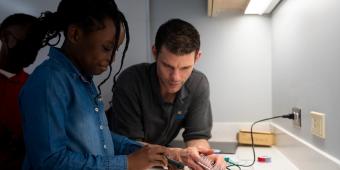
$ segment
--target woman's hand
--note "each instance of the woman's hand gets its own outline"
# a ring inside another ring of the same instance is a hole
[[[129,155],[128,156],[128,170],[141,170],[148,169],[155,166],[167,167],[168,163],[166,157],[164,156],[169,154],[167,148],[162,146],[148,144],[144,146],[144,147]]]

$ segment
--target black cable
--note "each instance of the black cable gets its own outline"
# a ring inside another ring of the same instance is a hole
[[[173,159],[170,159],[167,155],[166,158],[168,161],[168,163],[176,167],[176,169],[184,169],[184,165],[185,166],[182,162],[177,161]]]
[[[253,131],[253,126],[258,123],[261,122],[273,119],[279,118],[283,118],[294,119],[294,114],[292,113],[289,114],[281,115],[259,120],[254,122],[251,126],[251,132],[250,130],[251,136],[251,143],[253,154],[253,162],[251,164],[247,165],[242,165],[234,163],[228,161],[229,164],[232,164],[227,166],[227,169],[229,169],[229,167],[234,166],[238,167],[240,169],[241,169],[240,167],[249,167],[254,165],[256,158],[255,150],[254,146]]]

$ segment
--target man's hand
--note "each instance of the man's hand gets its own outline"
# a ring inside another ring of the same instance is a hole
[[[212,154],[212,150],[204,148],[190,147],[188,147],[183,150],[185,151],[181,153],[181,157],[183,161],[186,165],[192,169],[197,170],[205,170],[196,162],[198,162],[200,158],[200,154],[208,155]]]
[[[219,168],[215,168],[221,170],[225,170],[227,166],[227,163],[225,162],[223,157],[218,155],[213,154],[211,155],[206,156],[213,162],[214,162],[214,167],[218,167]]]
[[[168,164],[167,160],[165,156],[166,155],[168,155],[168,151],[167,148],[162,146],[148,144],[144,146],[144,147],[129,155],[128,156],[128,170],[141,170],[148,169],[152,167],[157,166],[166,167]]]
[[[227,165],[222,156],[214,155],[212,149],[210,149],[210,146],[207,140],[205,139],[194,139],[186,142],[187,147],[196,147],[199,155],[202,154],[206,156],[213,162],[215,166],[220,167],[221,170],[226,169],[226,167]],[[199,160],[195,159],[197,163],[197,161]],[[196,153],[195,155],[197,155]]]
[[[184,149],[178,148],[170,148],[169,151],[169,157],[172,159],[183,162],[186,165],[192,169],[197,170],[204,170],[204,168],[197,163],[200,159],[201,158],[200,154],[206,156],[213,162],[215,166],[222,170],[226,169],[227,164],[226,163],[223,158],[223,157],[216,155],[213,154],[213,150],[211,149],[210,148],[208,141],[204,139],[198,139],[196,140],[191,140],[186,142],[187,146],[188,147]],[[170,169],[175,169],[175,168],[170,166]]]
[[[182,162],[187,166],[195,170],[205,170],[198,164],[197,163],[200,158],[200,154],[209,155],[213,153],[214,152],[210,149],[201,148],[193,147],[188,147],[184,149],[180,148],[169,148],[169,158]],[[171,166],[168,168],[173,169],[177,169]]]

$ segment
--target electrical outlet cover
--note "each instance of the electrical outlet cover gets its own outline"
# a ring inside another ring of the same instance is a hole
[[[316,112],[312,111],[311,113],[310,111],[311,119],[311,133],[316,136],[321,138],[325,139],[325,114],[323,113]]]
[[[294,126],[299,127],[301,127],[301,108],[293,107],[292,110],[293,115],[294,113],[294,118],[293,122]]]

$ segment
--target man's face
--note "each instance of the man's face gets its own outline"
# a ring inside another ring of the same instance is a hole
[[[162,47],[158,54],[158,56],[156,56],[157,54],[154,47],[153,49],[156,60],[157,68],[157,73],[159,80],[161,91],[168,94],[174,94],[178,92],[186,81],[190,76],[194,67],[194,65],[197,60],[198,52],[196,51],[192,52],[188,54],[180,55],[176,55],[170,52],[166,47]]]
[[[82,35],[77,45],[77,54],[75,58],[77,64],[80,69],[87,74],[92,75],[98,75],[104,72],[108,67],[111,63],[110,62],[111,56],[117,51],[114,51],[115,31],[115,27],[113,21],[110,19],[105,19],[104,22],[105,27],[97,31],[92,32],[87,35]],[[124,39],[124,31],[122,31],[119,40],[118,47],[121,45]]]

